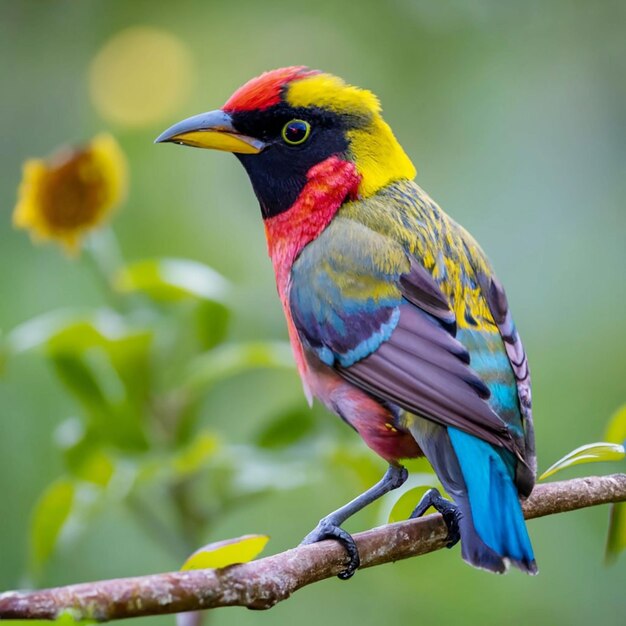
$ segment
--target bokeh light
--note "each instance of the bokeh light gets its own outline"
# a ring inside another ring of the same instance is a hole
[[[162,121],[180,106],[190,94],[193,77],[192,55],[184,42],[172,34],[152,27],[139,26],[125,29],[108,40],[93,60],[90,69],[90,94],[96,108],[102,117],[110,123],[131,127],[142,127]]]

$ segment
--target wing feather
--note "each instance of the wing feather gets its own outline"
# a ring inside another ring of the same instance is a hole
[[[408,411],[447,426],[454,426],[489,442],[513,450],[516,446],[506,425],[486,401],[490,395],[489,390],[463,358],[463,347],[441,326],[427,318],[426,314],[408,302],[401,306],[399,325],[388,340],[381,344],[375,352],[349,367],[336,366],[338,373],[351,382],[380,398],[393,403]],[[406,326],[420,330],[416,332],[407,331]]]
[[[353,221],[338,218],[305,249],[292,268],[290,302],[292,317],[305,348],[349,381],[377,398],[394,404],[410,412],[447,426],[453,426],[520,455],[519,443],[489,403],[490,391],[478,374],[471,368],[469,351],[455,338],[456,319],[446,297],[430,274],[396,242]]]

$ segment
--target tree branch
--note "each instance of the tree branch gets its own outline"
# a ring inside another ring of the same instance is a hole
[[[95,582],[31,592],[8,592],[0,595],[0,619],[54,619],[67,611],[76,619],[106,621],[124,618],[198,610],[228,606],[243,606],[253,609],[266,609],[283,600],[302,587],[338,574],[345,566],[345,552],[337,542],[325,541],[317,544],[303,546],[249,563],[231,566],[220,570],[201,570],[167,573],[131,578]],[[392,524],[354,535],[361,557],[361,567],[365,568],[424,554],[445,547],[446,529],[439,513],[419,519]],[[626,501],[626,474],[615,474],[610,476],[590,477],[538,485],[523,506],[525,517],[529,519],[606,503]]]

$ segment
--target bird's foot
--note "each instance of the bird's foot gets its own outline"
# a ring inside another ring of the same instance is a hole
[[[441,514],[448,530],[447,547],[452,548],[460,539],[459,521],[461,516],[461,512],[458,506],[442,497],[437,489],[433,488],[426,492],[412,513],[410,519],[421,517],[431,506]]]
[[[352,577],[360,565],[360,558],[357,546],[352,536],[329,518],[323,518],[318,524],[315,529],[308,534],[303,540],[300,545],[306,545],[316,543],[323,540],[330,539],[334,539],[342,545],[348,554],[349,562],[346,568],[337,575],[342,580],[346,580]]]

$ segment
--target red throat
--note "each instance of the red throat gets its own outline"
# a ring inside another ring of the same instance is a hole
[[[308,370],[299,338],[293,322],[289,306],[290,273],[292,265],[305,246],[317,238],[329,224],[346,198],[356,198],[360,181],[360,177],[353,163],[343,160],[337,156],[332,156],[311,168],[307,175],[307,182],[295,203],[286,211],[264,220],[269,254],[274,267],[278,290],[287,320],[289,334],[296,360],[305,388],[305,392],[309,395],[307,380]]]
[[[336,156],[331,156],[310,169],[307,175],[307,181],[296,201],[289,209],[265,220],[265,227],[269,254],[275,268],[279,291],[287,286],[287,280],[292,264],[305,246],[318,237],[328,225],[346,198],[355,198],[357,194],[360,178],[355,165]]]

